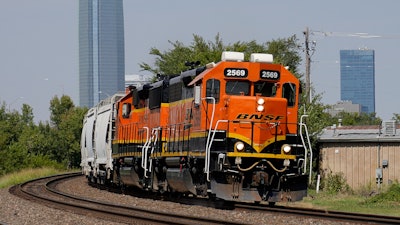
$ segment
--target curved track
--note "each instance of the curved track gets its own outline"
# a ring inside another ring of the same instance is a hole
[[[363,224],[400,224],[400,217],[387,216],[381,215],[376,215],[356,213],[347,212],[333,211],[306,208],[290,207],[276,206],[272,207],[265,205],[259,205],[257,206],[249,204],[236,204],[235,207],[236,209],[251,210],[270,211],[269,212],[283,213],[292,215],[296,215],[316,218],[320,218],[339,221],[342,222],[353,222]]]
[[[67,210],[71,212],[121,223],[136,224],[219,224],[226,224],[226,221],[197,217],[186,216],[170,213],[151,211],[137,207],[129,207],[112,204],[108,202],[101,202],[70,195],[63,193],[55,189],[56,184],[63,181],[62,180],[80,176],[80,173],[69,173],[71,174],[66,174],[42,178],[34,180],[15,186],[10,189],[11,193],[23,198],[62,210]]]
[[[11,193],[20,197],[55,208],[68,211],[79,214],[116,222],[134,224],[227,224],[226,220],[222,221],[213,219],[198,217],[185,216],[168,212],[159,212],[152,210],[148,210],[138,207],[129,207],[113,204],[109,202],[103,202],[67,194],[56,189],[57,184],[66,180],[64,179],[71,179],[82,175],[79,173],[71,173],[42,178],[30,181],[10,188]],[[341,222],[351,222],[365,224],[400,224],[400,217],[361,214],[357,213],[350,213],[312,209],[306,208],[284,207],[278,206],[272,207],[265,205],[243,204],[235,204],[234,207],[236,211],[255,211],[280,213],[284,214],[295,215],[312,218],[316,218]],[[210,206],[208,201],[199,200],[195,202],[193,198],[181,198],[178,202],[185,204],[197,204]],[[229,224],[241,224],[232,222]]]

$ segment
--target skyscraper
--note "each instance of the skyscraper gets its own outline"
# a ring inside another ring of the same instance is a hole
[[[356,104],[361,104],[361,112],[371,113],[375,112],[375,78],[374,55],[374,50],[361,49],[359,50],[340,50],[340,54],[341,94],[341,101],[347,101],[349,100]]]
[[[123,0],[79,0],[79,88],[80,106],[84,106],[91,107],[99,102],[100,100],[112,95],[118,91],[124,91],[125,59],[124,44]]]

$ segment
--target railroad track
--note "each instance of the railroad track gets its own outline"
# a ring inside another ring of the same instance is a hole
[[[235,204],[235,210],[254,210],[266,212],[266,211],[271,212],[282,213],[286,214],[303,216],[307,217],[328,219],[342,222],[351,222],[363,224],[400,224],[400,217],[387,216],[381,215],[376,215],[356,213],[335,211],[305,208],[277,206],[272,207],[267,205],[240,204],[239,204]]]
[[[115,222],[131,224],[227,224],[226,220],[219,220],[193,216],[188,216],[176,214],[169,212],[168,213],[159,211],[148,210],[138,207],[129,207],[121,205],[118,205],[107,202],[97,201],[67,194],[59,191],[55,189],[56,185],[64,180],[80,176],[80,173],[70,173],[33,180],[10,188],[11,193],[20,197],[49,206],[50,207],[79,214],[103,219]],[[243,224],[241,223],[229,223],[232,224]]]
[[[71,179],[81,175],[80,173],[71,173],[38,179],[15,186],[10,189],[10,192],[18,196],[46,205],[50,207],[68,211],[79,214],[116,222],[132,224],[228,224],[226,220],[222,221],[214,219],[186,216],[169,212],[159,212],[138,207],[125,206],[113,204],[109,202],[104,202],[67,194],[56,189],[58,183],[63,182],[67,179]],[[271,207],[267,205],[241,204],[235,204],[234,207],[236,211],[259,211],[265,213],[276,213],[328,220],[342,222],[351,222],[363,224],[400,224],[400,217],[361,214],[357,213],[350,213],[312,209],[306,208],[284,207],[279,206]],[[210,201],[192,198],[181,198],[178,202],[182,204],[201,205],[211,207]],[[240,223],[228,222],[231,224],[242,224]]]

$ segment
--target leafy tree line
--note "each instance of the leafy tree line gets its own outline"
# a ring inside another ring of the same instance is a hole
[[[86,108],[75,107],[70,97],[64,95],[59,98],[56,95],[50,102],[50,122],[40,122],[36,125],[34,122],[33,110],[28,104],[23,104],[21,112],[15,111],[7,111],[6,103],[2,103],[0,110],[0,175],[2,175],[19,170],[23,168],[32,168],[48,166],[55,167],[78,167],[80,163],[80,137],[82,126],[82,119],[87,110]]]
[[[0,107],[0,175],[28,167],[57,166],[65,167],[69,165],[73,167],[79,167],[80,161],[80,138],[82,126],[82,121],[87,109],[75,106],[70,97],[64,95],[60,97],[55,96],[50,102],[50,122],[40,122],[37,126],[33,121],[32,108],[28,105],[23,105],[20,113],[16,111],[8,111],[5,102]],[[142,70],[151,72],[154,76],[153,80],[157,79],[157,75],[173,75],[189,69],[186,62],[195,62],[200,61],[202,66],[210,62],[219,62],[223,50],[245,52],[245,60],[249,59],[251,53],[269,53],[274,55],[274,62],[288,66],[289,70],[302,80],[303,76],[300,72],[301,55],[302,51],[300,43],[296,36],[269,41],[260,44],[255,41],[244,42],[240,41],[230,44],[224,44],[218,33],[213,41],[207,41],[197,35],[193,35],[193,41],[189,46],[177,41],[168,41],[172,46],[171,50],[162,51],[154,47],[150,49],[150,54],[155,56],[154,66],[144,62],[140,64]],[[301,96],[301,105],[300,114],[308,114],[306,122],[310,133],[314,151],[316,151],[316,143],[317,135],[326,127],[337,123],[338,119],[342,119],[342,125],[364,125],[379,124],[381,120],[374,114],[360,114],[340,113],[334,118],[327,113],[329,106],[321,104],[322,95],[315,95],[309,104],[305,104],[304,96]],[[399,114],[395,114],[393,119],[400,120]]]
[[[154,67],[144,62],[139,65],[144,71],[148,71],[154,74],[168,75],[179,74],[179,72],[188,69],[186,62],[193,62],[200,61],[202,65],[211,62],[216,62],[220,61],[222,51],[236,51],[245,53],[245,60],[249,60],[251,53],[268,53],[273,55],[274,63],[281,64],[288,67],[291,72],[300,79],[304,88],[303,74],[300,73],[301,55],[303,51],[302,46],[295,35],[287,38],[281,38],[263,43],[258,43],[254,41],[245,42],[239,41],[232,44],[224,44],[218,33],[213,42],[204,40],[203,38],[197,35],[193,35],[193,42],[189,45],[184,45],[181,41],[169,42],[172,46],[171,50],[162,51],[154,47],[150,49],[150,54],[156,56]],[[318,149],[317,140],[318,136],[325,127],[338,123],[339,118],[342,120],[342,125],[377,125],[381,123],[381,119],[377,117],[375,113],[367,114],[366,113],[356,114],[342,112],[332,117],[328,112],[330,105],[324,105],[321,101],[322,95],[315,95],[309,103],[305,102],[306,93],[303,92],[300,101],[301,106],[299,116],[307,114],[306,122],[310,136],[311,143],[315,162],[313,164],[315,170],[318,165]]]

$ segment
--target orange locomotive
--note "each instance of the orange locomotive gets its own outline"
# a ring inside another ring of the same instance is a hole
[[[116,102],[115,130],[112,143],[113,173],[110,177],[113,183],[134,186],[153,191],[168,192],[206,196],[227,201],[248,202],[268,202],[272,204],[279,201],[299,201],[307,194],[307,184],[306,165],[313,160],[307,158],[311,153],[305,146],[301,133],[304,124],[298,122],[300,81],[283,66],[272,63],[272,54],[252,54],[250,62],[244,62],[244,54],[236,52],[222,52],[222,62],[209,64],[205,66],[183,72],[177,76],[138,88],[130,87],[124,96]]]

